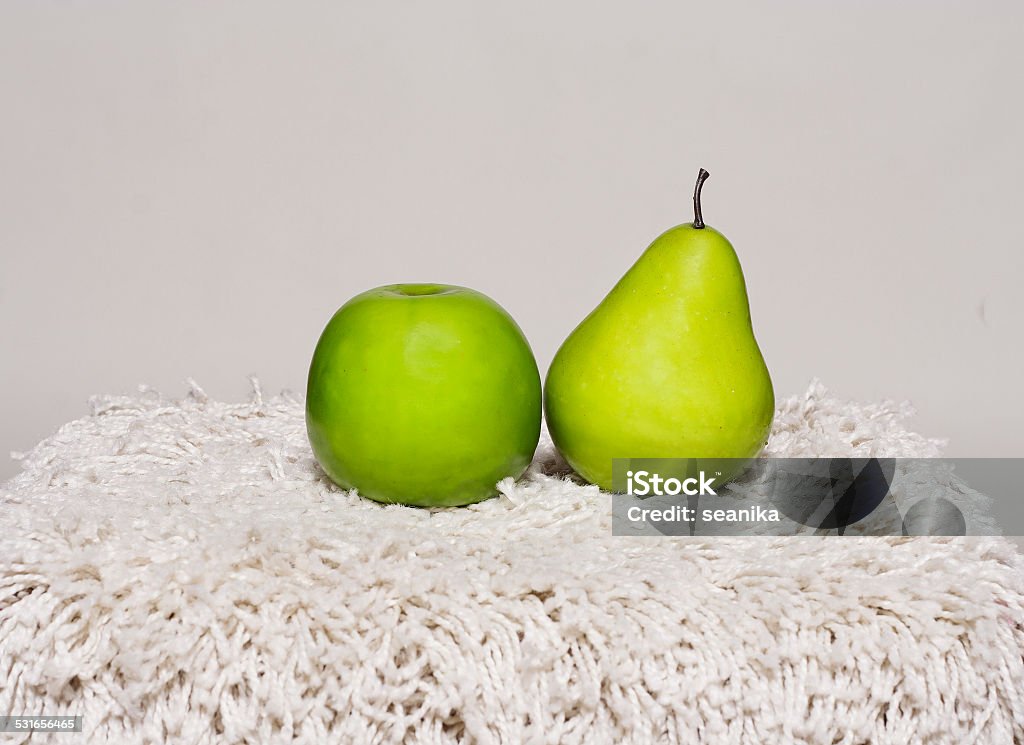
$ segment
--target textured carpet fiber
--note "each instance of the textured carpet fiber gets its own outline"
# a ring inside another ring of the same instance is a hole
[[[84,735],[53,735],[63,743],[421,742],[426,743],[1008,743],[1024,741],[1024,566],[1012,545],[1002,539],[612,538],[609,495],[573,482],[545,440],[529,473],[517,483],[502,482],[500,497],[466,509],[430,511],[375,504],[332,486],[316,466],[306,440],[301,402],[287,395],[264,399],[256,382],[250,403],[216,403],[195,387],[180,401],[143,388],[137,396],[94,398],[92,415],[66,425],[23,457],[23,472],[0,490],[0,714],[84,714]],[[902,405],[842,403],[817,385],[780,406],[769,449],[777,455],[937,456],[942,444],[907,431]]]

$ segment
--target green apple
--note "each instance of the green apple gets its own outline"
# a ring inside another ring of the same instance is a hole
[[[538,442],[541,418],[541,383],[536,361],[522,331],[508,313],[489,297],[468,288],[435,284],[401,284],[375,288],[350,299],[329,321],[316,347],[309,372],[306,403],[307,432],[315,456],[329,477],[341,487],[357,489],[361,495],[378,501],[428,507],[466,505],[495,495],[497,482],[506,477],[517,477],[529,466]]]

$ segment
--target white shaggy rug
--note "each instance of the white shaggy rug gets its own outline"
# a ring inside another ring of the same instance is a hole
[[[468,508],[434,511],[379,505],[333,487],[321,474],[306,442],[301,401],[287,395],[264,399],[256,382],[251,402],[233,405],[210,400],[197,386],[181,401],[144,389],[134,396],[95,398],[92,415],[66,425],[23,457],[23,472],[0,489],[0,714],[83,714],[85,733],[53,735],[63,743],[451,743],[1024,743],[1024,565],[1012,545],[1002,539],[804,538],[624,538],[611,536],[609,495],[564,479],[564,467],[545,439],[527,477],[501,484],[502,497]],[[942,445],[906,430],[906,406],[839,402],[816,384],[779,408],[769,450],[776,455],[934,456]]]

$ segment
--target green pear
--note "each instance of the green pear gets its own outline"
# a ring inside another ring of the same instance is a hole
[[[585,480],[612,491],[612,459],[684,458],[691,459],[750,459],[765,446],[774,414],[774,393],[769,373],[753,333],[744,278],[735,250],[722,234],[703,223],[699,193],[708,173],[701,168],[694,193],[694,222],[671,228],[656,239],[602,301],[565,340],[549,368],[544,391],[545,414],[552,440],[569,465]],[[722,473],[718,484],[736,474]]]

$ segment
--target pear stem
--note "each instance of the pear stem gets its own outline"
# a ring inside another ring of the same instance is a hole
[[[693,227],[697,229],[703,229],[705,225],[702,218],[701,205],[700,199],[702,186],[705,180],[709,177],[709,173],[705,169],[700,168],[697,179],[693,197],[694,211],[694,216]]]

